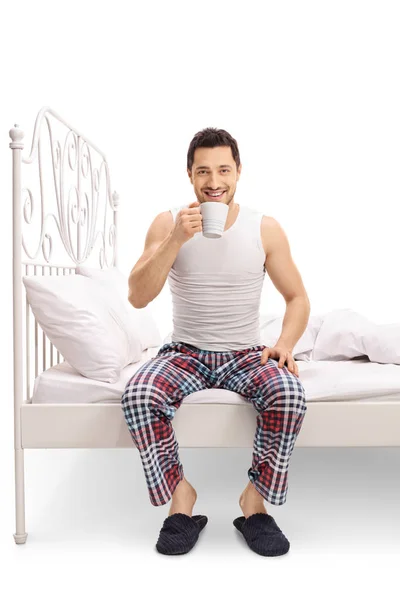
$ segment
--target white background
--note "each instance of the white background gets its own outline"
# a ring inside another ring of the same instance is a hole
[[[290,553],[278,559],[261,558],[241,544],[231,521],[240,514],[238,498],[246,483],[250,451],[181,449],[181,458],[199,497],[197,512],[210,515],[208,530],[193,552],[184,557],[163,557],[153,548],[168,506],[156,510],[150,505],[138,456],[131,451],[25,451],[26,471],[27,544],[14,545],[12,362],[12,228],[10,128],[17,122],[25,133],[25,156],[30,150],[35,117],[42,106],[50,106],[104,151],[110,166],[111,188],[120,195],[119,266],[126,275],[142,253],[146,231],[157,213],[196,199],[186,171],[187,148],[194,134],[208,125],[225,129],[237,140],[243,167],[235,199],[275,217],[283,226],[310,299],[312,315],[347,306],[380,323],[399,322],[400,282],[398,277],[400,164],[400,8],[395,1],[276,2],[122,3],[71,2],[21,2],[1,8],[1,171],[3,276],[3,353],[5,390],[1,415],[2,474],[0,542],[5,570],[0,589],[15,577],[15,597],[21,597],[30,586],[33,596],[49,597],[51,587],[58,597],[80,596],[76,589],[95,590],[102,597],[123,590],[126,595],[159,593],[176,598],[208,589],[204,577],[215,573],[214,591],[221,585],[227,594],[292,594],[333,593],[334,580],[350,566],[344,554],[352,554],[345,598],[354,586],[361,594],[370,561],[375,565],[367,588],[371,594],[376,580],[382,593],[391,580],[390,563],[400,551],[398,449],[296,449],[291,462],[291,494],[283,507],[267,507],[292,543]],[[163,337],[171,330],[171,302],[167,284],[152,306]],[[284,301],[266,276],[261,301],[261,312],[284,312]]]

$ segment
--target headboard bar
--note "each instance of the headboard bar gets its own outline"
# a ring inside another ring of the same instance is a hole
[[[36,158],[40,134],[40,129],[42,121],[46,113],[51,115],[82,139],[89,145],[106,161],[105,154],[85,136],[72,126],[50,107],[43,107],[39,112],[36,119],[35,124],[30,155],[27,159],[23,157],[23,162],[27,164],[34,162]],[[14,126],[18,129],[18,124]]]

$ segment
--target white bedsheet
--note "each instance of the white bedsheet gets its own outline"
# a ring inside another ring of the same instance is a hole
[[[296,361],[299,369],[299,377],[305,389],[307,402],[320,401],[372,401],[387,400],[400,401],[400,364],[381,364],[369,361],[367,356],[351,360],[331,361],[327,360],[317,361]],[[118,382],[111,384],[86,378],[81,375],[65,362],[48,369],[36,378],[32,395],[31,402],[43,404],[50,403],[64,404],[73,403],[119,403],[129,378],[144,364],[158,353],[159,347],[150,348],[143,352],[142,360],[125,367]],[[240,404],[247,403],[242,396],[228,390],[212,388],[190,394],[184,399],[184,403],[205,403]]]

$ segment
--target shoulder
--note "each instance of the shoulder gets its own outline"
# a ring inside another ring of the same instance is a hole
[[[172,229],[174,225],[174,222],[175,214],[173,214],[172,210],[168,210],[160,213],[157,216],[158,221],[163,224],[166,228],[168,228]],[[176,212],[180,210],[178,209]]]
[[[174,226],[174,219],[172,214],[170,210],[164,211],[156,215],[151,223],[149,228],[148,235],[152,237],[154,235],[164,238],[171,232]]]

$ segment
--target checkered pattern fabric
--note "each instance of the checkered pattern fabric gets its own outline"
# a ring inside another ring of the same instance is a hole
[[[304,388],[299,378],[285,367],[278,367],[278,360],[270,358],[263,366],[260,361],[264,345],[256,346],[241,350],[224,352],[203,350],[183,342],[172,342],[162,346],[157,355],[137,370],[128,382],[121,400],[122,409],[133,441],[140,454],[151,503],[156,506],[165,504],[170,500],[177,485],[184,475],[183,467],[180,461],[178,445],[171,421],[186,396],[201,389],[222,388],[238,393],[257,410],[257,423],[254,440],[252,464],[248,471],[248,477],[265,500],[274,505],[282,505],[287,499],[289,461],[307,409]]]

